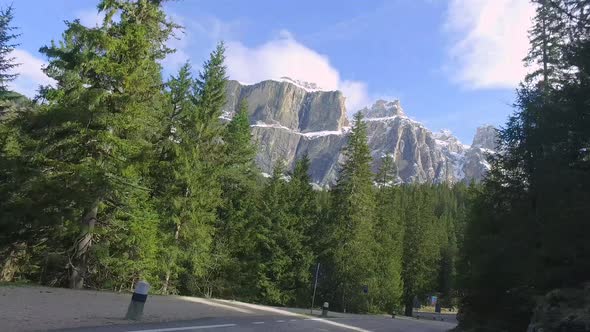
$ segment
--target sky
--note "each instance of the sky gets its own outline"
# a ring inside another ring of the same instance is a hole
[[[185,28],[167,43],[178,50],[163,61],[164,75],[170,75],[188,60],[197,72],[218,41],[223,40],[227,48],[226,56],[229,78],[248,83],[285,76],[314,83],[325,89],[342,91],[346,98],[347,112],[351,114],[379,99],[399,99],[406,114],[434,131],[448,129],[464,143],[470,144],[477,127],[484,124],[502,126],[513,109],[516,88],[528,70],[522,61],[528,49],[527,33],[534,10],[527,0],[306,0],[288,1],[266,0],[178,0],[165,3],[165,12]],[[41,70],[47,60],[37,51],[40,47],[59,40],[65,26],[64,21],[78,18],[84,25],[93,26],[102,21],[96,9],[97,0],[0,0],[2,7],[12,3],[15,10],[14,25],[20,28],[19,46],[13,51],[19,66],[20,77],[13,84],[13,89],[33,97],[39,84],[52,84]]]

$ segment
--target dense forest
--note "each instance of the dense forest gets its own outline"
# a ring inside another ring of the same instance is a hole
[[[397,169],[392,156],[383,156],[379,172],[373,175],[363,115],[355,115],[337,182],[328,190],[313,190],[308,172],[310,160],[302,158],[291,171],[278,162],[271,177],[263,177],[254,162],[257,148],[251,137],[247,106],[243,103],[230,122],[219,120],[225,100],[224,46],[221,42],[197,72],[187,63],[174,75],[164,80],[160,62],[172,51],[165,44],[181,27],[167,18],[158,0],[116,1],[102,0],[97,8],[106,14],[102,25],[90,29],[76,20],[67,23],[61,39],[39,49],[50,62],[43,71],[57,83],[40,87],[32,101],[8,89],[19,70],[10,53],[18,44],[18,29],[12,26],[12,8],[2,10],[0,20],[0,281],[23,281],[52,286],[130,291],[138,280],[148,280],[153,292],[227,298],[283,306],[310,306],[315,271],[319,264],[316,303],[328,301],[332,309],[350,312],[398,312],[411,315],[415,302],[424,302],[428,295],[437,295],[444,306],[460,306],[459,329],[477,331],[524,331],[549,293],[551,306],[560,301],[559,289],[582,289],[590,279],[590,122],[590,0],[537,0],[527,59],[530,70],[517,91],[514,113],[499,133],[498,152],[488,157],[492,167],[483,183],[467,185],[395,184]],[[576,317],[562,324],[556,331],[574,331]]]
[[[67,23],[61,39],[39,49],[49,60],[44,72],[57,83],[40,87],[33,101],[7,89],[18,73],[18,64],[9,56],[18,41],[18,30],[11,25],[13,9],[3,10],[0,24],[0,75],[2,107],[0,122],[0,253],[1,281],[22,281],[62,287],[131,291],[138,280],[147,280],[155,293],[193,295],[245,300],[259,303],[309,307],[314,275],[319,263],[317,303],[328,301],[332,309],[355,312],[412,312],[413,305],[436,293],[448,307],[455,305],[457,256],[463,240],[469,191],[466,185],[393,185],[398,172],[391,156],[384,156],[380,173],[372,174],[365,125],[360,114],[356,116],[337,183],[330,190],[318,191],[311,189],[308,158],[299,159],[291,171],[278,162],[271,177],[265,178],[253,163],[257,149],[252,141],[246,103],[229,122],[219,120],[225,101],[226,70],[224,64],[224,45],[220,43],[196,75],[188,63],[169,79],[162,79],[161,60],[172,51],[165,44],[181,27],[168,19],[158,1],[101,1],[97,8],[106,14],[102,25],[89,29],[76,20]]]
[[[458,270],[463,296],[460,315],[462,329],[477,331],[526,331],[532,316],[537,326],[530,326],[528,331],[588,331],[590,299],[590,241],[587,237],[590,233],[590,0],[535,0],[536,12],[530,32],[530,52],[524,61],[529,65],[530,72],[518,89],[514,113],[500,132],[499,153],[491,157],[492,168],[483,185],[474,195],[466,226],[465,239]]]

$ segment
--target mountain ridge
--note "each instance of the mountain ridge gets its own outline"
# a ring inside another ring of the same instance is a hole
[[[307,154],[311,161],[310,174],[313,181],[321,186],[332,186],[335,182],[340,165],[343,161],[342,150],[346,143],[351,124],[346,116],[345,97],[340,91],[326,91],[311,83],[298,81],[286,77],[281,80],[267,80],[247,85],[231,80],[227,84],[227,100],[222,117],[225,121],[231,119],[241,101],[247,99],[253,138],[259,147],[256,162],[263,173],[271,173],[275,164],[282,159],[290,170],[297,159]],[[373,170],[377,171],[382,157],[388,154],[393,156],[398,168],[400,182],[430,183],[481,181],[490,167],[485,158],[487,153],[493,153],[497,133],[496,129],[489,125],[478,128],[471,146],[463,144],[448,129],[434,133],[421,123],[407,116],[399,100],[377,100],[374,104],[359,110],[364,115],[367,126],[368,142],[373,160]]]

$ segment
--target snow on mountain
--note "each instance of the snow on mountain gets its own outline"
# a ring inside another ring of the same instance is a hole
[[[348,131],[344,129],[339,130],[329,131],[327,130],[323,131],[305,132],[303,133],[297,130],[292,129],[277,123],[264,123],[259,121],[254,124],[251,124],[251,127],[268,128],[273,128],[287,131],[290,133],[302,136],[306,138],[311,139],[332,135],[343,135]]]
[[[280,83],[281,82],[287,82],[299,87],[307,91],[308,92],[327,91],[320,87],[315,83],[303,81],[284,76],[279,78]]]
[[[269,80],[250,85],[243,85],[236,81],[229,81],[227,87],[227,103],[221,116],[225,121],[234,114],[242,100],[247,100],[253,136],[259,149],[256,161],[262,172],[270,174],[276,162],[280,160],[285,161],[289,170],[297,159],[307,154],[311,161],[310,176],[319,186],[329,186],[334,183],[344,158],[342,152],[347,143],[350,124],[346,116],[344,97],[340,91],[324,91],[315,84],[284,77],[279,81]],[[397,166],[399,182],[455,183],[461,181],[482,180],[490,166],[486,159],[487,153],[494,150],[495,130],[492,126],[478,129],[472,145],[462,144],[448,129],[433,133],[422,124],[406,115],[399,101],[378,100],[372,106],[361,109],[367,128],[367,140],[373,160],[372,170],[377,171],[383,155],[392,155]]]

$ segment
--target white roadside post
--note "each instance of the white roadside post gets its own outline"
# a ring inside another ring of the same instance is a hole
[[[328,302],[324,302],[323,306],[322,307],[322,312],[321,316],[323,317],[327,317],[328,316],[328,312],[329,304]]]
[[[139,281],[137,284],[127,311],[126,317],[125,318],[129,320],[140,320],[142,317],[145,303],[147,299],[147,296],[150,286],[146,281]]]

